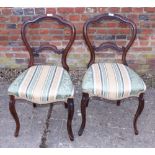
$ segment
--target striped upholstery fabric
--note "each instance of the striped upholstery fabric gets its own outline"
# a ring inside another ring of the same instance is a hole
[[[42,104],[54,102],[59,101],[67,101],[68,98],[73,98],[74,91],[74,87],[71,80],[69,75],[68,72],[61,67],[55,66],[39,65],[37,66],[33,66],[28,69],[18,76],[8,89],[8,91],[9,95],[13,95],[22,99],[26,99],[27,100],[35,103]]]
[[[138,74],[128,67],[122,64],[114,63],[95,63],[97,64],[93,64],[87,71],[83,79],[82,86],[83,92],[87,93],[91,96],[95,96],[102,97],[106,99],[115,100],[117,100],[125,98],[132,96],[140,96],[138,95],[146,90],[145,82],[144,84],[143,80],[138,76]]]

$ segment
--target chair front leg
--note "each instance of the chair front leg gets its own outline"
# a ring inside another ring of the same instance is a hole
[[[134,117],[134,119],[133,123],[135,135],[138,135],[139,131],[138,133],[137,124],[137,120],[140,115],[142,112],[144,108],[144,93],[142,93],[140,94],[138,100],[139,98],[139,103],[138,108]]]
[[[16,137],[19,135],[20,125],[19,119],[15,108],[15,97],[12,95],[10,95],[9,108],[10,112],[14,119],[16,124],[16,129],[14,135]]]
[[[68,114],[67,127],[68,134],[71,141],[75,140],[74,139],[74,136],[72,130],[72,121],[74,113],[74,103],[73,99],[69,99],[67,100],[68,106]]]
[[[82,121],[81,126],[79,130],[78,135],[81,136],[84,130],[86,122],[86,107],[88,106],[89,98],[89,94],[85,93],[82,94],[81,107]]]

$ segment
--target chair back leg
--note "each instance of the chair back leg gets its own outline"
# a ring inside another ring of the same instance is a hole
[[[34,108],[37,106],[34,102],[33,105]]]
[[[120,106],[121,102],[121,100],[117,100],[117,106]]]

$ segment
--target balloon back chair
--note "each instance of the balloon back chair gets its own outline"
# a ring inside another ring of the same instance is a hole
[[[141,113],[144,107],[144,93],[146,89],[145,83],[144,82],[132,69],[128,67],[126,60],[126,56],[128,51],[134,42],[134,41],[136,37],[137,29],[135,23],[127,18],[117,14],[107,13],[105,14],[101,14],[87,20],[84,25],[83,28],[83,36],[87,46],[90,52],[90,60],[87,67],[88,68],[84,76],[82,83],[82,96],[81,105],[82,121],[81,126],[78,133],[80,137],[81,136],[84,130],[86,122],[86,106],[87,108],[89,102],[89,98],[94,96],[103,98],[109,100],[116,100],[118,107],[120,104],[122,99],[123,99],[134,96],[139,98],[139,105],[133,120],[134,131],[136,135],[138,134],[137,125],[137,119]],[[131,30],[131,37],[127,45],[122,47],[118,46],[115,42],[105,42],[96,47],[92,42],[89,37],[88,34],[88,30],[90,26],[90,25],[98,23],[99,23],[106,20],[114,20],[124,24],[128,26]],[[121,58],[122,63],[95,63],[95,52],[108,49],[110,48],[119,52],[122,52],[122,60]]]
[[[73,99],[74,95],[74,87],[68,72],[69,68],[66,62],[67,55],[75,39],[76,31],[74,25],[68,21],[57,15],[49,15],[45,16],[41,16],[23,23],[22,27],[21,32],[22,39],[29,53],[30,58],[29,62],[28,69],[18,76],[9,87],[8,91],[10,99],[9,106],[10,111],[16,123],[15,137],[17,137],[19,133],[20,125],[19,119],[15,107],[15,103],[16,99],[24,99],[33,103],[34,107],[38,104],[47,104],[52,103],[63,102],[66,108],[68,108],[68,114],[67,127],[68,133],[70,140],[74,140],[74,136],[72,130],[72,120],[74,112],[74,103]],[[71,33],[70,34],[70,38],[67,45],[64,49],[59,49],[54,45],[49,44],[47,45],[42,45],[37,48],[33,48],[28,41],[28,37],[26,35],[27,31],[26,28],[31,25],[37,23],[41,22],[44,20],[49,22],[52,21],[56,22],[59,24],[69,28]],[[54,65],[34,65],[34,54],[44,51],[45,50],[51,51],[57,54],[61,54],[62,56],[61,60],[62,66]]]

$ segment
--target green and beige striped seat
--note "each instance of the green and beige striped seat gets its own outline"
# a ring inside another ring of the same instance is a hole
[[[8,90],[10,96],[11,95],[12,95],[21,99],[25,99],[32,102],[40,104],[50,103],[58,101],[63,101],[67,102],[68,97],[69,98],[73,98],[74,92],[74,87],[71,80],[69,75],[68,72],[61,67],[55,66],[41,65],[37,65],[39,66],[33,66],[23,72],[22,74],[18,76],[10,86]]]
[[[145,84],[141,78],[139,77],[137,73],[136,73],[130,68],[122,64],[116,63],[96,63],[92,65],[91,65],[87,71],[83,79],[82,86],[83,92],[88,93],[90,97],[91,96],[95,96],[102,97],[106,99],[114,100],[118,100],[132,96],[137,96],[137,97],[146,90],[146,88]]]

